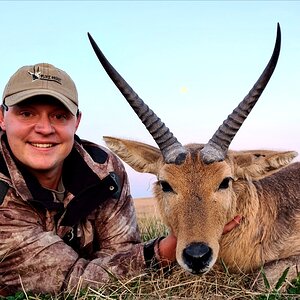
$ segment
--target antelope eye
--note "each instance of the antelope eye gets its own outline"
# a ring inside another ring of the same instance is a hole
[[[219,186],[219,189],[227,189],[229,186],[229,184],[232,179],[231,177],[226,177],[226,179],[225,177]]]
[[[164,193],[165,192],[173,192],[173,190],[171,186],[170,186],[168,182],[164,181],[159,181],[159,183]]]

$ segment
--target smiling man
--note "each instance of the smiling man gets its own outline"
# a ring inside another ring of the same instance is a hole
[[[133,276],[154,265],[159,268],[175,260],[176,238],[171,234],[165,238],[158,238],[146,243],[141,242],[127,176],[123,165],[119,159],[105,148],[81,139],[75,134],[80,122],[81,114],[78,108],[78,98],[75,84],[65,72],[49,64],[43,63],[32,66],[26,66],[21,68],[11,77],[4,90],[0,115],[0,287],[0,295],[7,295],[22,289],[40,293],[58,293],[64,290],[71,291],[80,281],[82,288],[87,286],[96,287],[100,284],[109,280],[109,271],[118,277]],[[230,224],[225,230],[230,230],[236,224]]]
[[[158,245],[158,240],[145,244],[141,243],[127,177],[122,163],[112,154],[104,148],[90,142],[82,140],[75,134],[80,122],[81,114],[78,108],[78,98],[75,84],[65,72],[49,64],[44,63],[31,66],[23,66],[11,77],[4,90],[2,107],[0,113],[0,240],[0,295],[9,294],[24,288],[35,292],[54,293],[76,286],[80,278],[84,280],[83,286],[94,286],[109,279],[106,269],[118,276],[128,276],[144,271],[153,259],[162,259],[154,252]],[[171,237],[171,252],[175,250],[176,240]],[[164,254],[165,240],[161,245]]]

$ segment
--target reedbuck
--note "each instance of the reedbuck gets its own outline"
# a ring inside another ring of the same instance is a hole
[[[280,27],[278,23],[276,41],[272,57],[258,80],[248,94],[217,130],[207,144],[190,144],[183,146],[174,136],[166,126],[133,90],[113,67],[104,56],[91,36],[88,36],[97,56],[106,71],[153,137],[159,148],[138,142],[110,137],[104,137],[105,142],[111,150],[138,172],[156,174],[157,180],[154,186],[154,194],[157,199],[163,221],[177,237],[176,259],[181,267],[193,274],[202,274],[208,272],[218,259],[222,259],[230,271],[248,273],[259,270],[262,265],[270,282],[278,279],[287,266],[296,266],[300,261],[300,162],[290,163],[297,153],[293,151],[280,152],[267,150],[237,151],[228,150],[230,143],[262,93],[273,73],[279,56],[281,39]],[[243,216],[241,224],[226,235],[222,235],[224,225],[237,215]],[[289,273],[291,277],[296,276],[297,267],[292,267]]]

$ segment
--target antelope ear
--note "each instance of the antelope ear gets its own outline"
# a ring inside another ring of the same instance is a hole
[[[140,142],[129,140],[112,137],[104,136],[103,138],[108,148],[117,155],[125,162],[135,170],[141,173],[149,173],[157,175],[158,167],[158,162],[162,160],[162,155],[159,149],[149,145]]]
[[[270,175],[278,171],[289,164],[298,154],[297,152],[293,151],[284,151],[284,152],[268,150],[252,150],[248,151],[241,151],[237,152],[231,151],[230,156],[232,157],[236,167],[236,176],[239,178],[252,179],[256,180]]]

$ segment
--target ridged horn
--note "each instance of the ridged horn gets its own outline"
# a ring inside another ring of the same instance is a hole
[[[175,136],[171,133],[169,129],[148,106],[144,102],[109,62],[104,55],[90,34],[88,32],[88,37],[93,48],[101,64],[111,79],[140,119],[154,139],[160,150],[166,163],[171,163],[180,164],[184,162],[187,152],[183,146],[178,141]]]
[[[281,35],[280,26],[278,22],[277,27],[277,35],[274,49],[271,57],[266,67],[261,75],[253,87],[248,94],[233,112],[232,112],[218,129],[213,136],[200,152],[203,161],[207,164],[218,161],[224,160],[228,150],[230,144],[237,132],[240,128],[261,95],[267,84],[272,75],[277,63],[280,51],[281,39]]]

